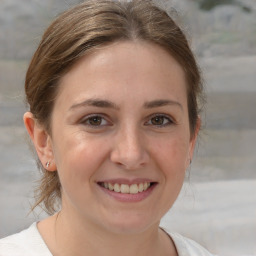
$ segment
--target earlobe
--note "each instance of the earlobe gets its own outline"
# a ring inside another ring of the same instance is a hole
[[[36,120],[31,112],[26,112],[23,118],[25,126],[32,141],[36,150],[38,156],[43,166],[49,171],[54,171],[56,170],[56,166],[54,160],[53,150],[52,145],[52,141],[50,136],[42,125],[37,122],[39,121]]]
[[[193,157],[193,155],[197,139],[198,134],[200,130],[201,124],[201,120],[200,116],[198,116],[196,124],[195,131],[192,137],[191,138],[189,151],[189,155],[188,160],[189,164],[191,164]]]

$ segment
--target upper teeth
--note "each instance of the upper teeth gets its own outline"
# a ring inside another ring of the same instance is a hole
[[[142,192],[146,190],[150,187],[150,182],[146,182],[142,183],[129,185],[127,184],[122,184],[114,183],[116,184],[108,183],[105,182],[100,185],[104,186],[107,190],[108,189],[112,191],[129,194],[136,194],[140,192]]]

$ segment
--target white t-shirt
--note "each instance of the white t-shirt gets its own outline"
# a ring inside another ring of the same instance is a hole
[[[42,238],[37,228],[37,224],[33,223],[29,228],[21,232],[7,237],[0,240],[0,256],[53,256]],[[174,242],[178,252],[178,256],[214,256],[206,250],[195,242],[176,233],[168,233]]]

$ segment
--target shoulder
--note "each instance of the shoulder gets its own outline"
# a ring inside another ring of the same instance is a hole
[[[179,256],[215,256],[209,252],[204,248],[200,245],[194,241],[181,235],[177,233],[168,233],[172,239],[175,245],[178,252]]]
[[[24,230],[19,233],[0,239],[0,256],[25,256],[23,255],[30,256],[52,256],[52,255],[48,249],[41,236],[37,228],[37,224],[33,223],[28,229]]]

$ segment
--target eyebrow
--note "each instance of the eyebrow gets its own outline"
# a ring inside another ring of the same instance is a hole
[[[75,104],[70,107],[70,110],[81,107],[92,106],[102,108],[110,108],[118,110],[120,109],[116,104],[110,101],[96,98],[97,99],[88,99],[80,103]],[[183,106],[178,102],[177,101],[162,99],[158,99],[160,100],[148,101],[150,102],[145,102],[143,106],[144,108],[148,109],[165,106],[170,105],[175,105],[179,107],[183,110]]]
[[[70,108],[70,110],[81,107],[92,106],[102,108],[112,108],[118,110],[119,108],[116,104],[112,102],[107,100],[97,99],[88,99],[80,103],[72,105]]]
[[[156,100],[148,102],[147,101],[144,105],[144,107],[148,109],[152,108],[165,106],[170,105],[172,105],[177,106],[181,108],[182,111],[183,109],[183,108],[182,104],[176,101],[163,99],[159,99],[161,100]]]

